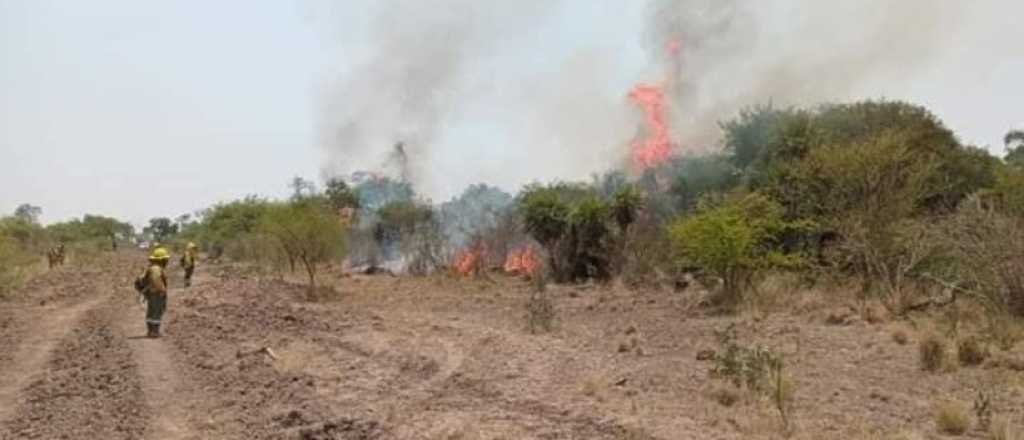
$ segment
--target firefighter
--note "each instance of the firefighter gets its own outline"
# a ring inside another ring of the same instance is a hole
[[[180,260],[180,264],[184,271],[184,287],[191,287],[191,280],[196,264],[198,251],[197,247],[193,242],[189,242],[186,247],[186,249]]]
[[[149,265],[146,270],[136,281],[136,287],[144,296],[147,303],[145,320],[147,328],[147,337],[154,338],[160,337],[160,327],[167,301],[167,281],[165,273],[165,269],[170,259],[170,255],[166,249],[162,247],[155,247],[148,259]]]
[[[55,247],[50,249],[47,254],[49,264],[49,268],[52,269],[57,266],[62,266],[64,262],[65,254],[64,244],[60,243],[59,245]]]

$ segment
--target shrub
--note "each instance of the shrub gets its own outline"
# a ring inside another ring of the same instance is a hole
[[[1024,249],[1024,219],[987,209],[979,198],[972,198],[966,202],[952,215],[943,221],[935,232],[934,240],[941,241],[948,254],[948,266],[942,275],[980,301],[989,311],[990,316],[996,317],[1003,313],[1024,318],[1024,254],[1019,250]]]
[[[542,331],[549,332],[554,328],[555,312],[554,305],[545,291],[541,290],[532,292],[526,306],[527,312],[527,320],[529,331],[534,334]]]
[[[745,290],[751,287],[756,277],[771,267],[795,267],[802,261],[798,255],[785,253],[780,249],[779,242],[784,231],[803,227],[803,225],[782,220],[782,207],[757,192],[728,198],[722,205],[703,209],[694,216],[681,218],[669,225],[669,235],[681,265],[693,264],[722,280],[723,286],[720,302],[728,307],[733,307],[739,303]]]
[[[945,342],[941,337],[934,333],[929,333],[920,340],[919,345],[919,363],[923,371],[934,372],[940,371],[946,363],[946,346]]]
[[[944,434],[953,435],[961,435],[967,432],[971,427],[969,410],[966,404],[958,401],[946,401],[936,405],[935,414],[935,420],[938,430]]]
[[[23,279],[20,267],[25,263],[24,256],[19,253],[11,241],[8,237],[0,236],[0,298],[4,297],[12,291],[20,286]]]
[[[307,273],[311,293],[316,291],[316,274],[320,265],[342,256],[346,248],[346,233],[340,219],[336,217],[324,199],[319,197],[306,197],[270,206],[266,213],[260,226],[262,234],[274,240],[284,254],[292,261],[296,261],[302,264]]]
[[[271,203],[264,199],[250,196],[243,199],[216,205],[205,210],[200,213],[201,221],[191,224],[185,230],[185,234],[205,245],[216,255],[234,246],[236,241],[245,239],[255,232]]]
[[[983,344],[978,338],[973,337],[969,337],[959,341],[957,348],[958,358],[961,365],[968,366],[973,366],[980,365],[988,357],[988,353]]]
[[[549,268],[555,281],[580,281],[588,279],[606,280],[610,278],[613,264],[622,251],[614,246],[613,223],[621,229],[628,228],[635,219],[638,200],[636,195],[624,190],[616,193],[610,201],[598,197],[595,191],[580,185],[559,183],[546,186],[532,185],[524,189],[519,198],[518,204],[524,230],[547,251]]]
[[[734,324],[717,333],[720,346],[712,359],[711,376],[731,382],[737,388],[744,388],[768,397],[777,411],[784,425],[788,428],[794,395],[794,384],[784,373],[784,362],[782,356],[761,346],[746,347],[738,344]]]

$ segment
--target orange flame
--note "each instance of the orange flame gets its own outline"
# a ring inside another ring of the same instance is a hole
[[[539,260],[533,249],[529,247],[522,247],[511,251],[508,256],[504,265],[504,269],[506,273],[515,274],[522,274],[531,275],[536,271],[539,266]]]
[[[635,86],[627,96],[642,109],[645,116],[646,132],[644,137],[634,140],[631,146],[633,162],[638,167],[644,169],[653,167],[664,162],[670,157],[672,150],[666,115],[665,95],[662,85],[651,85],[642,83]]]
[[[672,153],[673,144],[671,140],[667,114],[666,91],[674,93],[680,70],[680,57],[682,49],[682,37],[674,34],[665,45],[666,55],[671,59],[670,70],[666,74],[666,80],[657,84],[638,83],[628,94],[628,98],[643,111],[645,118],[645,129],[643,135],[634,140],[631,145],[631,152],[634,165],[641,170],[654,167],[668,160]]]
[[[482,267],[486,253],[486,249],[481,246],[475,246],[461,250],[457,253],[453,262],[452,267],[457,274],[467,276],[479,271]]]

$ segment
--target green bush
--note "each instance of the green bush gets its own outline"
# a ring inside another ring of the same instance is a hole
[[[342,257],[346,249],[346,231],[340,219],[336,216],[327,200],[322,197],[304,197],[291,201],[272,204],[267,209],[258,229],[261,234],[273,240],[289,261],[300,263],[306,271],[308,276],[310,292],[316,291],[316,275],[320,265]]]
[[[554,186],[546,187],[536,185],[525,187],[520,196],[519,205],[525,231],[551,253],[555,246],[568,232],[569,216],[571,209],[569,201],[565,200]]]
[[[205,210],[200,213],[200,221],[192,223],[182,231],[181,235],[191,240],[196,241],[199,246],[205,248],[215,258],[229,248],[240,248],[235,242],[248,240],[255,232],[264,215],[270,207],[271,202],[254,196],[250,196],[243,199],[215,205]],[[233,256],[240,256],[245,252],[232,252]]]
[[[681,264],[698,266],[710,274],[721,279],[723,284],[722,294],[719,298],[722,304],[731,307],[737,305],[758,276],[772,268],[790,268],[798,266],[803,261],[799,255],[784,252],[779,244],[784,232],[806,228],[802,223],[783,221],[781,206],[758,193],[731,196],[720,205],[702,209],[693,216],[679,218],[669,226],[669,236],[676,252],[677,259]]]
[[[616,269],[620,268],[627,234],[631,226],[636,222],[642,199],[640,195],[631,185],[623,183],[608,197],[601,197],[599,191],[582,184],[557,183],[544,186],[535,184],[525,187],[518,199],[518,208],[524,231],[545,248],[548,256],[548,265],[554,280],[564,282],[590,279],[609,280]]]

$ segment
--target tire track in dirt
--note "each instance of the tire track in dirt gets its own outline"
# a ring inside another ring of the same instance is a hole
[[[69,330],[54,348],[43,373],[23,390],[23,402],[9,422],[0,428],[0,438],[21,439],[77,438],[127,439],[140,438],[147,424],[145,401],[138,369],[126,340],[111,324],[113,314],[118,312],[109,301],[104,301],[85,310],[75,326]],[[102,301],[103,296],[92,301]]]
[[[191,420],[193,414],[199,414],[196,410],[198,400],[189,385],[178,373],[179,369],[169,351],[173,349],[166,339],[149,339],[144,337],[145,331],[142,311],[133,301],[123,300],[117,302],[119,312],[115,324],[130,346],[133,358],[138,367],[142,388],[147,406],[150,410],[150,422],[144,438],[173,440],[199,438],[192,428],[194,424]]]
[[[52,352],[58,344],[77,324],[86,312],[95,308],[103,301],[104,297],[95,297],[76,304],[55,304],[44,307],[29,306],[12,308],[8,313],[24,315],[17,317],[28,321],[21,324],[15,335],[7,335],[14,338],[21,337],[16,346],[8,350],[13,356],[9,364],[4,364],[0,376],[0,426],[4,426],[6,422],[24,400],[23,391],[41,372],[51,358]]]

